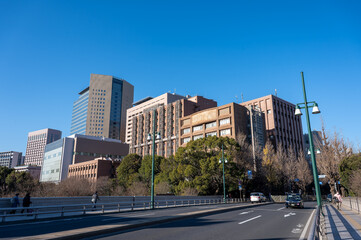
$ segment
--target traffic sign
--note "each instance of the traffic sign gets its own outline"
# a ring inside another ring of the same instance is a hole
[[[321,178],[325,178],[327,176],[325,175],[320,175],[317,177]]]

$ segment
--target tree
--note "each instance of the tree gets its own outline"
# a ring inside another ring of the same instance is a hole
[[[126,188],[130,186],[133,182],[140,181],[140,177],[138,172],[140,167],[141,167],[141,160],[142,160],[141,156],[140,156],[136,154],[129,154],[123,159],[117,169],[117,179],[120,186],[126,189]]]
[[[361,153],[357,154],[355,154],[345,158],[341,161],[339,168],[341,180],[341,184],[350,190],[351,189],[351,184],[353,183],[351,180],[351,176],[353,176],[357,170],[361,169]]]
[[[353,171],[353,172],[350,178],[350,187],[351,191],[357,195],[357,196],[361,196],[361,169]]]
[[[15,170],[6,167],[4,166],[0,166],[0,197],[5,194],[7,193],[8,187],[6,181],[7,176],[13,172]]]
[[[33,191],[36,185],[36,183],[32,177],[28,172],[17,172],[13,171],[6,177],[5,181],[9,192],[19,192],[24,193]]]
[[[306,191],[306,187],[313,182],[313,178],[310,167],[302,151],[300,151],[296,163],[296,168],[297,170],[296,175],[299,181],[297,183],[298,187],[303,191],[304,194]]]
[[[263,150],[262,167],[262,172],[267,180],[267,184],[269,192],[271,193],[273,188],[277,186],[280,181],[281,175],[281,166],[277,160],[274,149],[272,143],[268,141],[265,146]]]
[[[317,156],[317,162],[320,174],[326,175],[329,181],[329,185],[331,190],[331,194],[334,195],[336,191],[334,186],[337,182],[341,180],[339,168],[341,161],[346,158],[352,155],[352,150],[351,146],[347,143],[339,133],[335,132],[332,135],[327,132],[323,125],[322,130],[322,140],[323,144],[321,147],[321,154]]]

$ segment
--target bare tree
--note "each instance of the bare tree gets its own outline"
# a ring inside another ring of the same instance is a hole
[[[158,194],[166,194],[170,192],[170,186],[168,182],[161,182],[155,185],[155,193]]]
[[[128,195],[133,196],[145,196],[149,194],[149,189],[145,183],[141,182],[133,182],[127,190]]]
[[[268,184],[268,188],[270,192],[272,192],[272,188],[278,184],[280,180],[281,174],[281,165],[277,160],[277,159],[272,143],[268,141],[265,146],[264,151],[263,149],[262,167],[262,171],[267,180]]]
[[[326,175],[329,181],[329,185],[331,190],[332,195],[334,195],[336,191],[335,188],[335,183],[340,182],[339,166],[342,160],[343,159],[351,155],[352,155],[352,149],[349,143],[347,143],[344,139],[339,133],[335,132],[333,134],[329,134],[322,125],[322,136],[323,144],[321,147],[321,154],[317,156],[317,162],[320,173]]]
[[[184,188],[181,193],[182,196],[198,196],[199,191],[195,188],[187,187],[188,188]]]
[[[299,155],[297,159],[296,165],[297,173],[297,178],[300,180],[296,183],[303,192],[304,194],[306,191],[306,186],[312,183],[313,179],[310,167],[302,151],[299,151]]]
[[[356,170],[358,171],[353,171],[350,181],[351,189],[357,196],[361,196],[361,170]]]

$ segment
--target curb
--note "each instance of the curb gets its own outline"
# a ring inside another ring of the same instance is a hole
[[[180,214],[178,216],[166,217],[161,217],[157,219],[153,220],[146,220],[146,221],[133,224],[115,224],[103,225],[92,227],[85,228],[74,230],[70,230],[54,233],[45,234],[20,238],[17,239],[27,240],[50,239],[64,240],[69,239],[79,239],[88,237],[92,237],[100,235],[113,233],[131,229],[159,224],[166,223],[174,221],[197,217],[231,211],[246,208],[250,208],[265,205],[269,205],[273,203],[264,203],[262,204],[251,204],[240,206],[228,206],[223,208],[217,209],[203,210],[195,212]],[[155,210],[148,210],[151,211],[157,211]]]

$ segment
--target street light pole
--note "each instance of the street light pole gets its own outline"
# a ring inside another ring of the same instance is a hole
[[[151,188],[151,209],[154,209],[154,172],[155,158],[155,140],[156,136],[155,127],[156,126],[155,121],[155,117],[156,111],[154,108],[153,113],[153,126],[152,143],[152,171]]]
[[[314,182],[316,194],[317,204],[320,207],[322,207],[321,194],[319,183],[318,173],[317,168],[316,159],[314,149],[313,139],[310,122],[308,109],[309,107],[313,107],[313,112],[311,113],[320,113],[316,102],[307,102],[306,92],[303,72],[301,72],[302,82],[303,87],[304,103],[301,103],[296,105],[296,115],[302,115],[301,111],[300,113],[300,108],[304,108],[306,113],[306,119],[308,130],[308,131],[310,146],[311,159],[312,167]],[[309,103],[313,103],[313,106],[308,106]],[[299,105],[303,105],[304,104],[304,107],[300,107]]]
[[[227,159],[224,158],[224,151],[223,142],[222,145],[222,157],[219,161],[221,164],[222,162],[223,176],[223,196],[224,194],[223,199],[224,203],[226,203],[226,195],[225,180],[225,161],[227,164]]]

